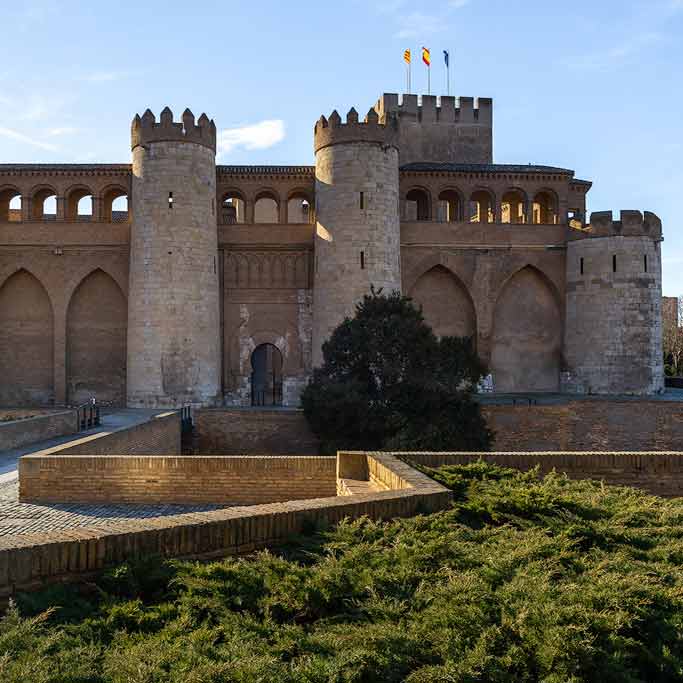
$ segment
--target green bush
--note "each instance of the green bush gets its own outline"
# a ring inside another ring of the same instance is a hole
[[[453,508],[440,513],[387,522],[350,521],[278,552],[208,563],[149,562],[112,569],[94,583],[21,597],[0,622],[0,680],[4,683],[63,683],[374,682],[544,682],[656,683],[683,679],[683,501],[659,499],[634,490],[509,470],[482,463],[424,471],[454,490]]]
[[[302,405],[312,429],[320,439],[323,452],[332,454],[339,450],[489,450],[493,438],[481,414],[479,404],[472,399],[471,391],[486,371],[469,338],[437,338],[409,299],[396,292],[386,295],[372,291],[357,307],[355,317],[345,319],[323,346],[323,367],[314,370],[313,379],[303,392]]]

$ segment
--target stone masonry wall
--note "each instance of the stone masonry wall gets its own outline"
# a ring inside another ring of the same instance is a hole
[[[617,235],[570,241],[567,250],[567,297],[565,351],[568,372],[565,377],[564,389],[571,392],[606,394],[654,394],[664,388],[662,342],[662,292],[660,244],[658,236]]]
[[[494,449],[501,451],[683,451],[683,403],[664,401],[624,400],[596,400],[569,401],[554,405],[521,406],[501,405],[484,405],[482,409],[485,418],[495,433]]]
[[[193,449],[195,453],[207,455],[251,455],[266,454],[289,455],[317,455],[319,451],[319,443],[309,427],[302,410],[251,410],[205,409],[195,411],[194,420],[196,437]]]
[[[332,496],[336,494],[335,457],[221,456],[69,456],[60,454],[56,456],[37,455],[23,457],[20,462],[20,501],[24,502],[180,504],[214,503],[228,505],[251,505]]]
[[[316,154],[316,204],[317,226],[316,230],[313,305],[313,366],[322,364],[322,346],[337,325],[347,316],[352,316],[357,303],[372,287],[383,288],[386,293],[401,289],[398,150],[394,147],[365,142],[351,142],[320,148]]]
[[[0,422],[0,451],[10,449],[18,448],[25,445],[65,435],[75,434],[78,430],[77,411],[72,410],[50,413],[29,418],[8,422]]]

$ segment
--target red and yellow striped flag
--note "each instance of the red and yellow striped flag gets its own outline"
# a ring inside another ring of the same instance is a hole
[[[408,64],[412,63],[411,62],[411,53],[410,49],[406,49],[404,52],[404,61]]]
[[[431,58],[430,51],[428,48],[424,47],[422,49],[422,59],[425,64],[429,67],[431,64]]]

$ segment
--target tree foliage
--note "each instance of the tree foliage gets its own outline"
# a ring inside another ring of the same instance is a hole
[[[683,499],[664,500],[636,491],[551,475],[543,479],[482,463],[426,471],[456,492],[453,508],[436,514],[386,522],[361,519],[303,538],[280,552],[208,563],[179,562],[118,566],[88,585],[52,587],[48,592],[21,597],[0,621],[0,680],[4,683],[239,683],[274,681],[281,683],[436,683],[595,683],[660,683],[683,680]]]
[[[395,292],[387,296],[373,291],[358,304],[354,318],[347,318],[337,327],[323,347],[323,366],[315,370],[312,380],[303,393],[302,404],[311,427],[321,440],[323,452],[331,453],[345,449],[378,450],[382,449],[485,450],[490,447],[492,436],[481,414],[478,403],[472,400],[471,391],[486,370],[476,353],[471,339],[449,338],[438,339],[410,299]]]

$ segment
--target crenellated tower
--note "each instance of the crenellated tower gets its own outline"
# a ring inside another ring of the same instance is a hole
[[[620,220],[614,220],[612,212],[593,213],[588,227],[582,230],[570,230],[567,246],[567,285],[565,347],[567,367],[562,389],[575,393],[651,395],[664,389],[661,310],[662,302],[662,274],[661,255],[662,227],[660,219],[650,212],[621,211]]]
[[[204,113],[196,122],[191,110],[186,109],[180,122],[174,122],[171,110],[165,107],[158,122],[150,110],[134,118],[131,130],[132,162],[132,223],[131,227],[127,364],[127,403],[133,407],[175,407],[185,403],[214,404],[219,393],[219,294],[217,268],[216,186],[216,127]]]
[[[316,225],[313,318],[313,364],[318,367],[322,361],[322,346],[336,326],[347,316],[353,315],[355,305],[374,286],[387,292],[401,289],[400,260],[399,182],[398,133],[395,117],[390,116],[381,124],[376,110],[372,108],[362,122],[354,109],[350,109],[344,124],[335,110],[327,120],[324,116],[315,124],[314,136],[316,188]]]

